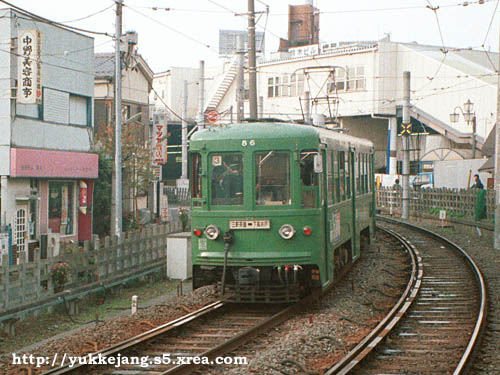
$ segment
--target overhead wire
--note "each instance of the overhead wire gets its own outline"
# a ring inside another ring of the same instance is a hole
[[[489,24],[488,29],[485,35],[483,42],[481,46],[486,54],[487,58],[495,71],[498,72],[498,70],[494,63],[491,59],[490,54],[485,48],[485,44],[492,26],[496,13],[500,0],[497,0],[495,7],[493,11],[491,19]]]
[[[69,23],[78,22],[92,17],[102,13],[114,7],[114,4],[111,5],[101,10],[86,16],[71,20],[63,21],[59,21],[59,23]]]
[[[0,0],[0,3],[4,3],[12,8],[17,10],[37,20],[53,25],[72,30],[91,34],[107,36],[112,37],[113,36],[105,32],[101,32],[95,31],[79,28],[72,26],[66,25],[62,23],[50,20],[46,18],[37,15],[24,9],[17,6],[5,0]]]
[[[160,25],[190,40],[207,48],[208,49],[218,53],[218,51],[208,44],[201,41],[195,38],[164,23],[159,21],[156,19],[147,15],[132,7],[124,4],[124,7],[146,18],[151,20]]]
[[[94,76],[94,71],[90,72],[76,69],[56,64],[51,63],[44,61],[39,61],[40,64],[44,65],[51,66],[71,71],[85,74],[89,75]],[[0,48],[0,52],[3,52],[17,57],[21,57],[26,58],[23,56],[16,52],[5,50]],[[28,58],[32,61],[36,61],[36,59],[34,58]]]

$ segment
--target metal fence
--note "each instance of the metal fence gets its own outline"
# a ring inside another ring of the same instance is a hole
[[[164,186],[164,192],[168,197],[168,201],[169,205],[176,206],[181,206],[188,207],[190,206],[191,198],[190,193],[188,188],[183,188],[168,186]]]
[[[458,189],[437,188],[433,189],[412,190],[410,193],[410,210],[416,213],[439,214],[438,210],[446,210],[447,214],[453,216],[474,218],[477,195],[477,190],[473,189]],[[402,189],[383,188],[377,189],[376,196],[377,208],[387,212],[400,212],[402,207]],[[487,219],[494,219],[494,214],[495,190],[486,190],[486,213]]]
[[[49,245],[46,259],[41,259],[39,248],[35,249],[34,262],[26,262],[26,256],[24,252],[19,252],[19,265],[10,265],[6,253],[0,268],[0,322],[16,315],[19,311],[36,310],[39,306],[57,300],[61,294],[71,298],[80,293],[84,293],[95,288],[101,288],[128,280],[155,270],[166,265],[166,258],[167,238],[168,234],[180,231],[180,223],[174,223],[152,225],[139,231],[123,233],[119,243],[116,237],[107,237],[103,240],[85,241],[83,247],[73,244],[61,242],[59,246],[59,255],[54,255],[54,248]],[[67,280],[62,286],[58,284],[54,274],[57,268],[63,269]]]

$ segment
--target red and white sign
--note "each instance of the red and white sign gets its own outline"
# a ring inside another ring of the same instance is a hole
[[[41,35],[39,31],[35,30],[23,30],[18,32],[18,82],[17,99],[18,103],[27,104],[41,104]]]
[[[161,165],[167,162],[167,122],[158,122],[153,125],[154,132],[153,139],[153,147],[152,164],[156,166]]]
[[[36,149],[27,149],[11,148],[10,177],[41,177],[48,178],[52,177],[57,178],[88,178],[93,179],[98,178],[98,155],[93,153],[42,150]]]
[[[87,189],[87,185],[84,181],[80,181],[79,184],[79,209],[82,214],[86,214],[87,210],[88,193]]]
[[[218,120],[219,114],[217,111],[209,111],[206,116],[208,121],[212,123],[216,122]]]

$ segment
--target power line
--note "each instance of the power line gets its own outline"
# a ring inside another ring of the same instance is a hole
[[[79,28],[71,26],[65,25],[61,23],[54,21],[48,19],[37,15],[33,13],[19,7],[4,0],[0,0],[0,2],[6,4],[12,8],[17,10],[39,21],[64,28],[72,30],[91,34],[108,36],[113,37],[105,32],[98,32]]]
[[[152,17],[149,16],[141,12],[136,9],[126,5],[123,5],[126,7],[136,13],[155,22],[156,23],[176,33],[183,36],[188,39],[209,49],[218,53],[218,51],[216,50],[208,44],[205,43],[188,35],[161,22]]]
[[[44,65],[51,66],[67,70],[85,74],[89,75],[93,77],[95,76],[94,72],[90,73],[87,71],[80,70],[51,63],[44,61],[39,61],[40,64]],[[0,52],[3,52],[17,57],[21,57],[25,58],[26,57],[15,52],[9,51],[0,48]],[[36,60],[37,59],[31,58],[30,59],[30,60],[35,62]]]
[[[76,19],[64,21],[58,21],[61,23],[71,23],[76,22],[87,19],[104,12],[114,7],[114,4],[111,5],[101,10],[86,16]]]
[[[167,110],[171,112],[174,116],[176,116],[179,120],[189,122],[180,116],[174,111],[165,103],[163,99],[156,90],[152,86],[152,90],[157,98],[160,100]]]

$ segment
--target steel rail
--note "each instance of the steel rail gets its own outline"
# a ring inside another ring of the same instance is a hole
[[[303,300],[275,314],[269,318],[255,326],[237,335],[215,347],[195,356],[200,357],[205,357],[212,360],[229,352],[248,342],[262,333],[265,332],[289,318],[297,309],[301,305],[305,303]],[[184,364],[180,364],[173,368],[161,373],[160,375],[185,375],[190,374],[198,368],[203,366],[203,364],[188,363]]]
[[[378,230],[382,230],[386,232],[399,240],[407,250],[411,258],[412,266],[411,275],[406,288],[403,294],[391,310],[381,322],[357,345],[344,357],[325,373],[325,375],[337,375],[346,374],[352,369],[375,348],[399,321],[403,317],[410,307],[418,294],[422,282],[423,274],[423,266],[422,259],[417,249],[402,236],[392,231],[378,227]]]
[[[100,355],[108,357],[119,352],[138,344],[150,340],[187,323],[221,308],[227,304],[224,300],[219,300],[181,317],[171,321],[165,324],[131,338],[121,342],[115,345],[94,353],[92,355]],[[89,365],[83,364],[72,367],[68,365],[62,366],[45,372],[41,375],[54,375],[65,374],[77,371]]]
[[[418,230],[431,236],[457,250],[464,259],[473,272],[475,278],[479,285],[480,295],[480,306],[477,319],[470,339],[465,351],[453,373],[453,375],[459,375],[464,374],[470,364],[471,359],[480,342],[486,326],[487,308],[487,292],[485,280],[479,268],[470,255],[458,245],[444,237],[434,232],[424,228],[418,227],[409,223],[385,217],[377,216],[377,219],[391,223],[405,226],[414,230]]]

